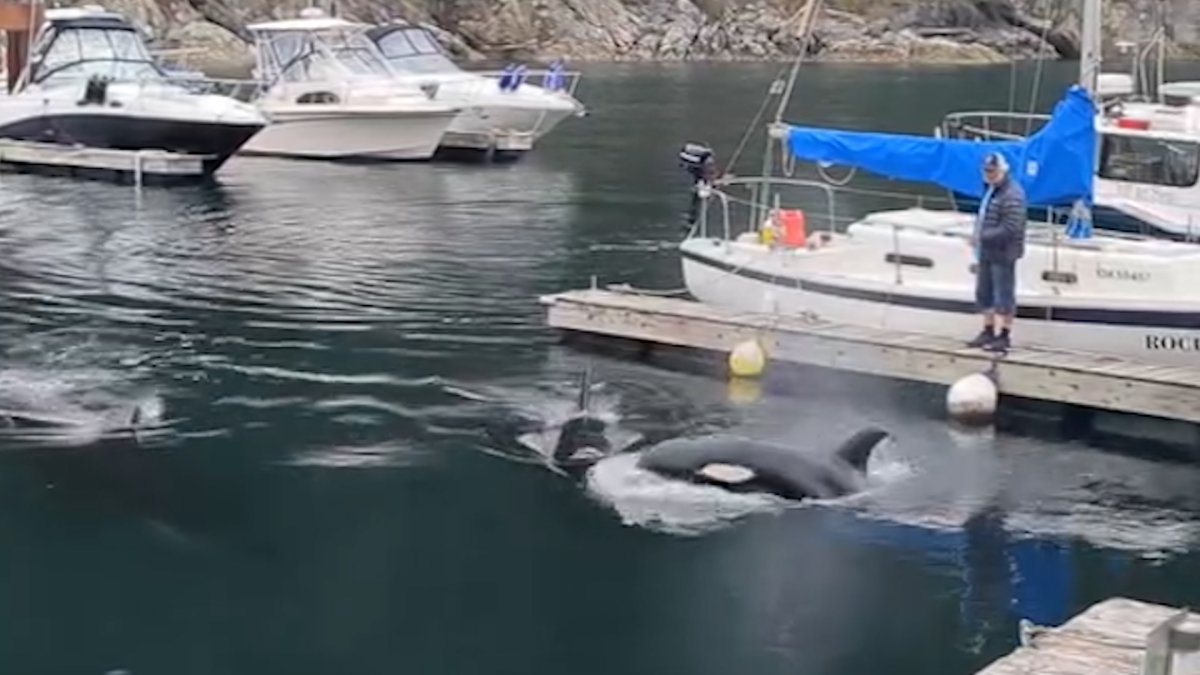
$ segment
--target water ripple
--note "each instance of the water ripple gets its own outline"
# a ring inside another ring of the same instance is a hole
[[[445,415],[439,374],[476,371],[480,359],[503,364],[531,356],[531,347],[541,344],[536,296],[558,285],[557,263],[573,245],[567,239],[579,202],[574,174],[533,161],[506,168],[420,166],[377,168],[246,160],[231,164],[222,187],[144,191],[139,202],[127,187],[24,176],[6,177],[0,208],[6,215],[0,226],[0,351],[17,348],[32,335],[57,335],[44,353],[72,354],[73,366],[96,364],[178,389],[173,405],[185,412],[179,434],[190,439],[269,434],[280,428],[296,428],[300,448],[278,448],[304,465],[374,466],[401,462],[391,443],[395,435],[437,434]]]

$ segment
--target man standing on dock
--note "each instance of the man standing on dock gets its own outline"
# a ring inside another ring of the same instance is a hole
[[[967,344],[972,347],[981,347],[989,351],[1004,352],[1010,348],[1010,334],[1016,307],[1015,295],[1016,263],[1024,254],[1025,227],[1027,218],[1025,193],[1019,183],[1011,177],[1007,162],[1001,153],[993,152],[984,157],[983,174],[988,187],[982,199],[972,244],[976,253],[976,303],[983,316],[984,325],[982,332]],[[994,332],[997,315],[1001,325],[1000,334]]]

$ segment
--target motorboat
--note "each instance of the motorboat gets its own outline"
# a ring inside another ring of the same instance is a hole
[[[1145,234],[1175,240],[1200,241],[1200,81],[1165,82],[1164,65],[1167,32],[1160,17],[1159,25],[1142,44],[1129,43],[1136,48],[1130,73],[1101,72],[1099,37],[1081,59],[1081,71],[1096,74],[1095,96],[1097,103],[1098,160],[1096,164],[1094,222],[1097,229]],[[1019,139],[1035,131],[1049,119],[1049,115],[1002,111],[961,111],[948,114],[934,132],[948,138]],[[1039,210],[1030,214],[1037,219],[1051,218],[1064,223],[1067,214]],[[979,203],[960,194],[954,197],[964,211],[975,211]],[[1092,32],[1085,25],[1083,35]]]
[[[428,29],[408,22],[396,21],[371,28],[369,35],[378,46],[399,79],[434,89],[436,100],[462,107],[462,111],[450,126],[442,141],[442,147],[447,149],[488,152],[518,157],[567,119],[586,114],[584,106],[574,95],[579,81],[579,73],[566,71],[557,63],[546,69],[529,70],[516,66],[497,72],[466,71],[455,63],[448,52]]]
[[[270,120],[270,125],[242,149],[244,153],[318,159],[428,160],[433,156],[447,129],[462,109],[434,98],[433,91],[396,79],[382,54],[364,32],[371,26],[328,16],[316,8],[308,8],[299,18],[253,24],[247,27],[255,42],[257,78],[262,86],[254,101]]]
[[[1024,256],[1018,265],[1016,342],[1023,345],[1130,358],[1148,364],[1193,365],[1200,350],[1200,297],[1193,291],[1200,274],[1200,246],[1151,236],[1099,231],[1089,225],[1098,141],[1095,125],[1094,81],[1084,77],[1064,95],[1040,131],[1021,141],[981,141],[837,130],[785,124],[786,95],[769,130],[770,144],[779,143],[783,166],[797,160],[854,167],[897,180],[931,183],[977,199],[985,192],[978,170],[986,152],[1002,152],[1032,205],[1068,208],[1074,215],[1067,227],[1053,221],[1029,222]],[[962,345],[979,330],[979,317],[974,304],[974,214],[918,206],[870,213],[844,226],[836,213],[836,186],[776,174],[773,169],[763,176],[720,180],[701,194],[704,205],[691,232],[679,246],[686,289],[699,301],[743,312],[807,316],[854,326],[962,340]],[[749,217],[737,217],[748,203]],[[828,228],[813,226],[826,219]],[[1098,11],[1090,0],[1086,9]]]
[[[174,83],[154,60],[140,31],[125,17],[96,5],[77,8],[44,10],[44,18],[32,41],[30,55],[8,96],[0,96],[0,138],[125,150],[160,150],[204,156],[203,175],[210,176],[264,127],[267,121],[255,107],[229,97],[206,93]]]

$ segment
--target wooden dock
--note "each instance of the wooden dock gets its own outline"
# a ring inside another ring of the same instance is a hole
[[[1200,368],[1153,366],[1101,355],[1087,355],[1040,349],[1016,349],[1001,357],[979,350],[966,349],[960,341],[923,335],[896,333],[827,322],[811,318],[734,312],[683,299],[593,289],[566,292],[543,297],[548,324],[555,329],[726,353],[743,340],[760,338],[772,361],[808,365],[926,383],[950,385],[966,375],[994,370],[1000,394],[1193,423],[1200,422]]]
[[[214,158],[207,155],[194,155],[155,150],[129,151],[60,144],[0,139],[0,165],[11,170],[111,179],[137,184],[146,183],[169,183],[193,181],[205,177],[205,163]]]
[[[1169,642],[1176,649],[1194,647],[1196,633],[1200,631],[1200,616],[1169,607],[1125,598],[1112,598],[1096,604],[1057,628],[1038,629],[1013,652],[979,671],[977,675],[1148,675],[1193,675],[1198,672],[1196,653],[1170,658]],[[1172,625],[1185,635],[1169,635],[1167,631]],[[1172,661],[1172,670],[1163,667]]]

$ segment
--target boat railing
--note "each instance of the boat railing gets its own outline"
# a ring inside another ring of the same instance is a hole
[[[951,197],[911,193],[891,192],[834,185],[818,180],[774,176],[770,177],[751,177],[735,177],[720,179],[712,186],[704,200],[692,236],[717,237],[732,240],[747,232],[757,232],[773,213],[782,210],[800,210],[805,214],[807,232],[833,232],[859,219],[868,212],[895,209],[939,207],[958,211]],[[843,202],[855,203],[854,213],[838,211]]]
[[[198,71],[169,70],[163,73],[145,77],[109,79],[109,83],[131,87],[137,98],[144,95],[161,96],[164,88],[174,88],[181,89],[193,94],[208,94],[228,96],[244,102],[250,102],[263,90],[263,83],[248,79],[233,79],[211,78]],[[56,86],[84,86],[89,79],[85,75],[76,78],[55,80]]]
[[[935,136],[941,138],[990,141],[991,140],[1021,140],[1031,135],[1052,118],[1049,114],[1027,113],[1004,111],[962,111],[948,114],[934,131]]]
[[[561,92],[568,96],[574,97],[582,75],[581,71],[569,71],[548,68],[544,69],[531,69],[523,71],[521,83],[538,86],[549,91]],[[468,70],[469,73],[497,81],[497,87],[505,77],[513,77],[513,72],[501,70]]]
[[[185,89],[192,93],[199,94],[226,96],[247,103],[254,102],[265,90],[266,84],[260,80],[245,79],[212,78],[200,75],[177,73],[168,77],[167,82]]]
[[[718,180],[705,197],[696,225],[696,233],[703,237],[710,236],[708,210],[715,205],[719,213],[721,226],[720,234],[727,241],[744,232],[757,231],[763,219],[767,217],[772,209],[784,208],[783,192],[818,193],[824,200],[824,210],[820,212],[831,231],[836,223],[836,195],[833,186],[818,181],[790,178],[768,177],[731,177]],[[788,199],[785,208],[795,208],[795,201]],[[773,206],[763,209],[763,196]],[[799,200],[804,205],[811,200]],[[735,221],[740,222],[740,226],[735,225]]]
[[[583,114],[583,107],[575,98],[575,93],[582,75],[580,72],[549,69],[524,70],[519,83],[538,86],[547,91],[569,97],[577,107],[577,114]],[[486,70],[484,71],[466,71],[495,81],[497,88],[512,87],[513,72]],[[538,136],[546,124],[548,114],[544,111],[525,129],[510,129],[513,131]]]

